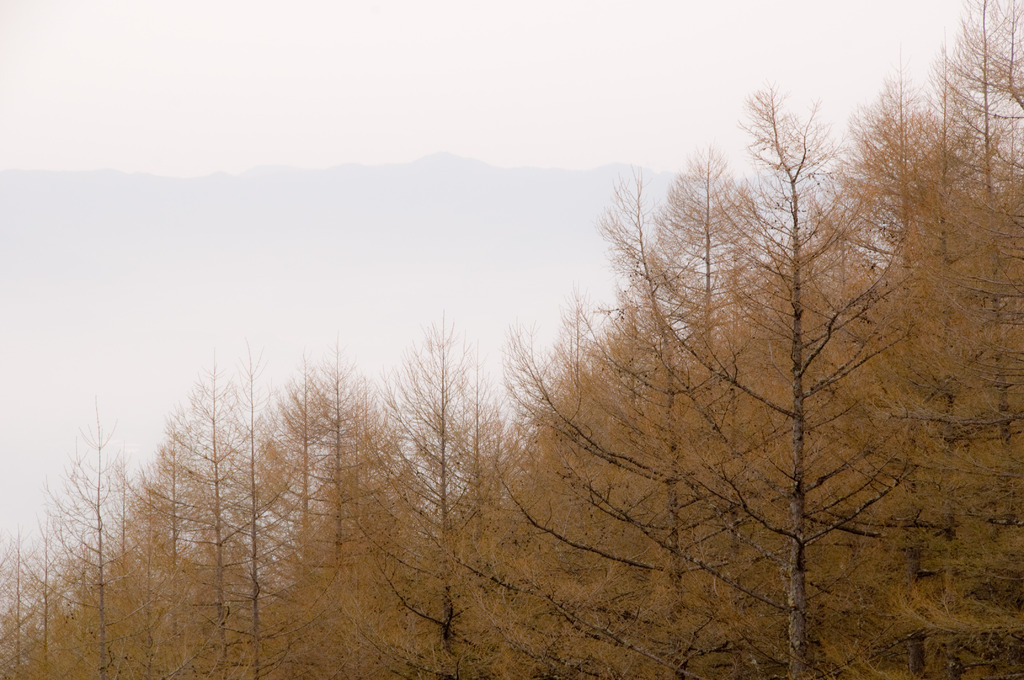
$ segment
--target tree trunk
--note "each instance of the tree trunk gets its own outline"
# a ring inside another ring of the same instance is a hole
[[[911,635],[907,642],[907,657],[908,671],[912,676],[919,677],[924,675],[925,669],[925,654],[923,634],[919,631]],[[908,596],[912,598],[921,565],[921,556],[922,552],[920,546],[909,546],[904,551],[906,585]]]

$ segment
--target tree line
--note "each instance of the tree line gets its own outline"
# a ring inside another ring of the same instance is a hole
[[[560,337],[547,349],[520,332],[508,344],[504,391],[488,379],[465,339],[446,321],[427,330],[399,368],[376,384],[359,375],[338,350],[302,364],[284,390],[268,391],[252,353],[234,369],[212,366],[167,420],[165,439],[146,468],[134,471],[112,450],[99,417],[34,538],[11,538],[0,562],[0,678],[545,678],[885,678],[1006,679],[1024,677],[1024,454],[1024,67],[1024,8],[1013,1],[979,0],[969,6],[960,32],[922,87],[897,74],[854,119],[841,142],[810,113],[796,114],[774,87],[751,95],[744,120],[754,171],[741,178],[714,148],[696,152],[665,198],[649,196],[641,174],[622,182],[601,222],[618,283],[618,297],[604,306],[575,301],[567,310]]]

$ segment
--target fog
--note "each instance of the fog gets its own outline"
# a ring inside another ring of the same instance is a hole
[[[96,420],[96,406],[106,431],[116,427],[111,445],[141,465],[159,444],[165,420],[202,372],[215,366],[232,373],[250,352],[263,358],[265,387],[282,387],[305,358],[317,362],[336,347],[372,380],[397,366],[425,327],[444,319],[455,324],[495,380],[501,381],[501,353],[509,332],[517,328],[548,341],[558,329],[561,307],[575,291],[601,301],[613,299],[596,224],[618,178],[632,178],[632,169],[616,165],[589,172],[497,168],[447,155],[434,155],[413,164],[371,167],[350,165],[323,171],[273,169],[184,180],[110,172],[52,173],[0,172],[0,213],[6,216],[9,238],[0,255],[0,282],[11,294],[0,297],[0,313],[6,322],[0,341],[3,419],[0,458],[11,463],[0,483],[0,514],[7,526],[33,526],[45,477],[57,483],[62,468]],[[663,193],[672,175],[649,173],[652,191]]]

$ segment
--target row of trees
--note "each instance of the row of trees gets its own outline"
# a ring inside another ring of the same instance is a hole
[[[11,541],[1,568],[0,676],[12,678],[706,678],[925,677],[950,679],[1024,677],[1023,457],[1024,381],[1024,6],[983,0],[971,6],[959,37],[925,89],[896,77],[852,123],[848,142],[840,145],[814,117],[794,115],[774,88],[750,97],[746,121],[754,170],[737,179],[714,149],[697,154],[661,203],[650,200],[640,176],[621,184],[602,224],[621,287],[607,308],[577,302],[566,315],[562,337],[546,351],[521,333],[509,345],[504,396],[491,386],[463,341],[446,323],[429,329],[400,369],[375,386],[358,376],[337,352],[318,364],[305,362],[285,390],[269,395],[260,381],[260,360],[250,355],[232,375],[213,367],[168,421],[166,441],[146,469],[134,472],[110,452],[99,421],[37,539]]]

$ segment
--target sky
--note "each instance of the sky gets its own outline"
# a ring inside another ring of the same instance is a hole
[[[801,112],[820,100],[821,114],[841,136],[850,115],[873,100],[885,79],[901,69],[918,82],[925,80],[944,40],[953,41],[962,9],[959,0],[734,0],[720,3],[686,0],[523,0],[499,4],[474,1],[172,0],[0,0],[0,170],[74,171],[105,169],[177,177],[236,174],[265,166],[328,168],[348,163],[372,165],[406,163],[440,151],[500,166],[583,170],[620,162],[663,172],[679,171],[694,150],[714,143],[741,167],[746,143],[739,125],[746,97],[769,83],[790,94],[790,106]],[[45,478],[52,484],[74,447],[75,433],[93,422],[93,394],[101,393],[106,425],[120,416],[120,437],[139,432],[132,415],[148,409],[149,431],[127,447],[149,449],[166,411],[166,394],[179,398],[216,352],[230,369],[244,352],[247,339],[273,343],[249,327],[225,325],[204,337],[176,338],[181,354],[160,360],[176,374],[162,374],[143,358],[160,327],[127,329],[135,320],[117,313],[119,301],[139,297],[119,278],[97,271],[71,287],[59,282],[22,297],[13,286],[0,291],[0,308],[15,314],[0,321],[0,368],[18,366],[6,375],[35,376],[31,383],[7,380],[0,403],[19,407],[0,418],[0,429],[49,428],[29,453],[12,454],[0,436],[0,531],[33,524]],[[310,346],[317,354],[340,330],[325,326],[270,347],[292,367]],[[406,331],[437,321],[443,302],[406,317],[393,357],[412,339]],[[125,360],[130,345],[147,383],[142,389],[107,368]],[[27,311],[37,300],[60,300],[52,310],[74,309],[75,325],[50,310]],[[188,307],[167,290],[160,296],[171,306]],[[568,297],[573,290],[546,290],[555,301]],[[418,285],[396,280],[396,289]],[[0,244],[6,222],[0,213]]]
[[[962,7],[959,0],[736,0],[720,3],[683,0],[525,0],[497,3],[474,0],[364,0],[0,0],[0,168],[81,170],[104,168],[178,176],[241,172],[261,164],[319,168],[349,162],[372,164],[406,162],[440,150],[506,167],[529,166],[583,169],[621,161],[668,172],[680,169],[691,150],[714,143],[742,161],[744,140],[736,125],[746,97],[769,82],[790,93],[797,108],[820,98],[825,116],[841,130],[850,111],[872,99],[884,78],[902,66],[923,79],[945,36],[954,36]]]

